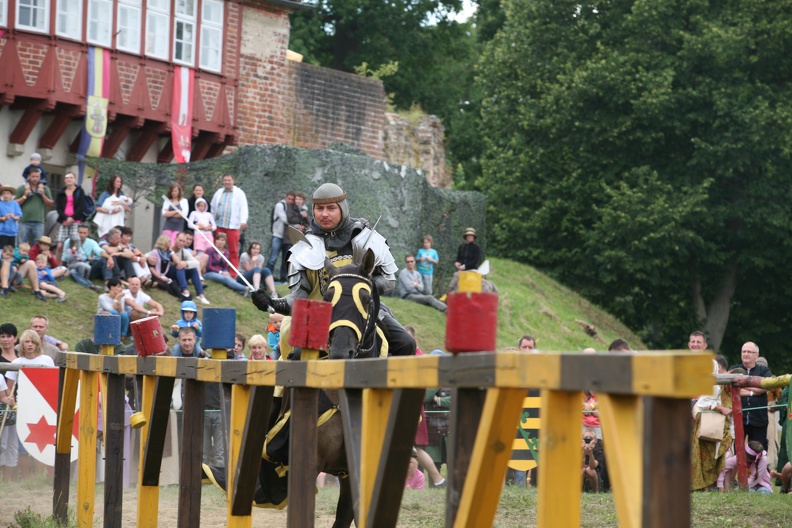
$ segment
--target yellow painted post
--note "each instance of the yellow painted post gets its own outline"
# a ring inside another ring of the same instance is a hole
[[[597,398],[605,451],[619,524],[622,528],[637,528],[641,527],[643,487],[643,468],[642,455],[644,422],[642,396],[613,395],[598,393]]]
[[[77,501],[78,505],[77,520],[78,526],[87,528],[94,526],[94,501],[96,482],[96,446],[98,419],[98,397],[97,393],[98,373],[89,371],[80,371],[80,407],[79,430],[79,445],[78,452],[79,468],[77,492]]]
[[[492,526],[497,508],[512,448],[514,436],[520,420],[520,413],[525,395],[525,389],[488,389],[485,400],[462,494],[454,525],[455,528],[478,528],[484,526]]]
[[[482,275],[476,271],[463,271],[459,273],[458,291],[461,292],[482,293]]]
[[[361,454],[360,481],[359,528],[376,528],[367,526],[366,521],[372,497],[382,451],[383,444],[393,397],[393,391],[388,389],[363,389],[362,394],[362,418],[360,446]]]
[[[211,355],[212,359],[219,360],[224,360],[228,359],[228,354],[227,350],[223,349],[213,349],[215,348],[211,349]]]
[[[140,443],[137,492],[138,497],[137,510],[137,527],[142,528],[157,528],[159,486],[144,486],[142,475],[147,445],[147,440],[156,382],[156,376],[143,376],[142,401],[142,407],[141,411],[147,419],[145,424],[140,429]]]
[[[233,384],[231,388],[230,437],[228,459],[227,491],[228,511],[228,528],[248,528],[252,526],[252,516],[232,516],[232,511],[236,474],[236,468],[238,463],[251,392],[250,386]]]
[[[538,505],[537,527],[541,528],[570,527],[578,527],[580,523],[581,491],[581,411],[582,393],[542,390],[541,404],[542,430],[540,436],[540,447]]]
[[[58,417],[56,454],[67,454],[71,453],[72,442],[71,442],[76,404],[78,385],[80,377],[80,371],[68,367],[64,372],[64,377],[60,413]]]

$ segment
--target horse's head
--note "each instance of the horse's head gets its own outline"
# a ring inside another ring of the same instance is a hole
[[[328,284],[324,296],[324,300],[331,303],[333,307],[329,341],[329,359],[347,359],[359,357],[372,357],[376,348],[376,322],[379,309],[379,301],[371,278],[375,263],[375,256],[371,250],[367,250],[360,265],[352,264],[338,268],[333,265],[329,259],[325,259],[325,267],[328,277]]]

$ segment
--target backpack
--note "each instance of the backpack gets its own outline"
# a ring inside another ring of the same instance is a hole
[[[92,197],[83,191],[83,220],[87,221],[91,220],[94,216],[96,212],[96,208],[95,203]]]
[[[286,210],[286,204],[285,200],[281,200],[277,202],[276,202],[271,211],[270,218],[270,227],[269,231],[271,234],[274,227],[275,215],[276,208],[279,203],[283,203],[284,209],[285,212]]]

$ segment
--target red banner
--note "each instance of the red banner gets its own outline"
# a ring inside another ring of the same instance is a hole
[[[173,92],[171,114],[172,141],[175,160],[179,163],[186,163],[190,161],[192,134],[192,118],[194,79],[194,72],[191,68],[180,66],[175,66],[174,73]]]

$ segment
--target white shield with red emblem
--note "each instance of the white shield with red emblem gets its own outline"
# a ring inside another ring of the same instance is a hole
[[[17,395],[17,434],[27,452],[35,459],[49,466],[54,466],[55,454],[55,443],[57,423],[58,389],[59,368],[24,368],[19,371]],[[79,411],[76,409],[71,441],[72,446],[71,455],[71,461],[77,460],[78,426]],[[79,407],[79,394],[76,401]]]

